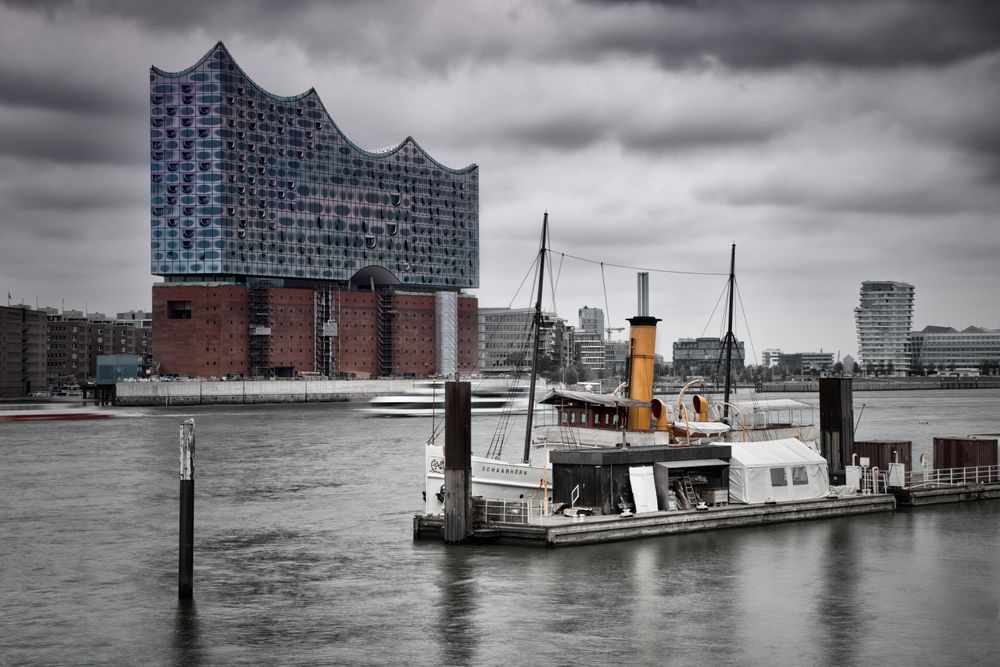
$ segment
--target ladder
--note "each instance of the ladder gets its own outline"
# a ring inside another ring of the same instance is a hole
[[[686,473],[681,476],[681,484],[684,497],[690,509],[694,509],[700,500],[696,494],[693,485],[689,476]]]

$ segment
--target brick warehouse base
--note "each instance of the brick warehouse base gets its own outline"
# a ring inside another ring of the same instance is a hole
[[[154,357],[160,365],[159,374],[211,377],[267,375],[290,376],[303,371],[373,377],[384,375],[430,376],[438,373],[435,292],[391,291],[387,302],[376,292],[334,288],[319,288],[331,297],[322,312],[317,306],[317,289],[268,287],[255,293],[247,286],[203,286],[162,284],[153,287]],[[456,335],[459,370],[467,373],[475,367],[478,307],[476,298],[460,294],[458,298]],[[260,311],[266,307],[267,317],[262,321]],[[317,343],[327,342],[317,354]],[[259,349],[267,344],[266,354]]]

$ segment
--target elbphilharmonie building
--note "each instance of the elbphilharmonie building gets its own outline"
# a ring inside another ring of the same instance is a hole
[[[338,128],[314,90],[286,98],[270,93],[246,76],[220,41],[194,65],[178,73],[150,68],[151,273],[164,277],[154,288],[154,354],[164,374],[271,376],[303,372],[373,376],[447,374],[475,366],[476,301],[461,290],[479,287],[478,166],[454,169],[437,162],[410,137],[390,149],[371,152],[356,145]]]

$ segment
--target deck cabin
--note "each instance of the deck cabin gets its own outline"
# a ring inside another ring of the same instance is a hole
[[[621,431],[627,422],[629,408],[650,407],[648,403],[620,396],[557,388],[552,390],[538,403],[554,406],[557,414],[557,421],[560,426],[593,428],[611,431]]]

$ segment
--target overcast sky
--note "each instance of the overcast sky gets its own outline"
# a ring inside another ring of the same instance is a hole
[[[412,135],[437,160],[453,167],[480,165],[481,306],[529,306],[534,300],[520,281],[535,260],[543,211],[549,212],[558,279],[545,304],[575,325],[580,306],[605,307],[615,328],[636,313],[635,268],[650,269],[651,313],[661,318],[659,351],[669,357],[673,339],[723,333],[721,297],[733,242],[737,245],[737,335],[757,359],[765,348],[857,354],[853,314],[862,280],[898,280],[916,285],[914,329],[932,325],[1000,327],[1000,2],[840,1],[667,2],[471,1],[383,2],[24,0],[0,2],[0,284],[17,302],[105,312],[150,308],[153,277],[149,274],[148,68],[185,69],[221,39],[251,78],[273,93],[291,96],[314,86],[342,130],[357,144],[374,150]]]

